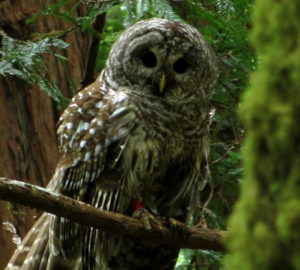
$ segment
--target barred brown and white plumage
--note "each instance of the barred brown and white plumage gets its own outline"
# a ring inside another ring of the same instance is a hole
[[[131,215],[132,211],[130,206],[133,201],[138,199],[151,214],[167,217],[172,217],[185,222],[197,203],[199,194],[206,180],[207,170],[207,143],[209,116],[209,107],[208,103],[216,77],[216,66],[213,54],[198,31],[189,25],[163,19],[150,19],[138,23],[127,29],[113,46],[104,69],[96,81],[76,95],[59,120],[58,137],[61,155],[56,171],[47,188],[93,205],[99,208]],[[126,270],[143,269],[173,269],[178,251],[170,248],[149,246],[141,242],[116,236],[90,228],[83,227],[66,219],[47,214],[43,214],[17,249],[6,270],[18,269],[27,270],[48,269]]]

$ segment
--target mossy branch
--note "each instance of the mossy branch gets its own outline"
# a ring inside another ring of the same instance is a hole
[[[165,245],[180,248],[199,249],[219,251],[224,251],[225,249],[222,243],[222,239],[227,232],[221,231],[217,231],[209,229],[192,229],[187,227],[180,223],[175,226],[182,226],[183,230],[188,232],[188,237],[185,239],[182,235],[175,233],[162,224],[156,228],[152,228],[151,230],[147,230],[141,222],[137,219],[120,214],[101,210],[82,202],[74,200],[70,198],[34,185],[18,181],[5,178],[0,178],[0,199],[17,203],[51,213],[58,216],[64,217],[81,224],[124,236],[129,237],[153,244],[160,245]]]

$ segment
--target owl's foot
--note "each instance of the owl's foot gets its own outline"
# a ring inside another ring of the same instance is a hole
[[[190,237],[191,232],[189,228],[187,228],[185,224],[171,217],[160,217],[159,219],[163,225],[170,229],[173,233],[178,235],[182,238],[186,240],[187,239]]]
[[[180,238],[187,239],[190,237],[191,232],[185,225],[185,224],[171,217],[161,217],[152,215],[147,209],[143,208],[138,208],[140,209],[137,209],[133,212],[132,217],[139,219],[147,230],[152,230],[156,228],[160,230],[166,227],[170,229],[174,234],[174,235],[178,235]]]
[[[139,219],[147,230],[152,230],[155,228],[161,229],[165,227],[169,228],[173,233],[178,235],[184,239],[188,239],[191,233],[189,229],[185,226],[185,224],[171,217],[165,217],[155,216],[152,214],[145,208],[144,207],[143,203],[138,200],[133,200],[131,203],[132,217]]]
[[[132,217],[139,219],[147,230],[153,230],[154,228],[161,229],[162,229],[163,225],[158,217],[156,217],[150,213],[147,209],[143,208],[138,208],[133,212]]]
[[[132,213],[132,217],[139,219],[147,230],[152,230],[153,228],[157,228],[161,229],[162,225],[156,218],[154,215],[153,215],[146,209],[141,201],[134,199],[136,200],[132,200],[130,206]]]

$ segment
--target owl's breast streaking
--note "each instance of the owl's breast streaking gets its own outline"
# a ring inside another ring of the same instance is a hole
[[[182,186],[186,185],[185,181],[193,181],[193,173],[193,169],[198,170],[196,163],[201,159],[197,157],[197,152],[201,150],[201,137],[194,136],[190,136],[190,131],[195,123],[188,124],[186,117],[180,110],[176,111],[172,104],[168,104],[157,98],[153,99],[148,103],[146,99],[130,95],[127,104],[133,111],[137,120],[135,128],[128,135],[122,158],[125,175],[124,189],[130,198],[134,198],[143,201],[148,209],[156,209],[160,199],[158,197],[162,190],[171,185],[170,191],[174,188],[174,193],[178,194],[178,189]],[[174,198],[172,191],[169,196]],[[179,122],[186,122],[181,126]]]

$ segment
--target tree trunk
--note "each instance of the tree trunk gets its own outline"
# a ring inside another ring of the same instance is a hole
[[[300,61],[300,4],[299,0],[279,1],[263,0],[265,1],[257,1],[254,10],[254,26],[252,38],[259,54],[260,64],[259,71],[253,74],[250,88],[245,95],[241,112],[247,129],[247,135],[243,151],[245,170],[244,179],[242,186],[241,196],[229,225],[231,233],[227,241],[230,254],[225,261],[226,269],[252,270],[283,269],[300,269],[300,135]]]
[[[33,87],[14,77],[4,77],[0,76],[0,147],[1,151],[0,160],[0,176],[29,181],[34,184],[45,186],[50,179],[54,171],[58,157],[56,142],[56,122],[59,114],[50,98],[37,87]],[[52,16],[41,16],[32,24],[26,25],[24,21],[56,0],[39,1],[31,0],[21,1],[5,0],[0,2],[0,27],[8,36],[22,40],[30,38],[33,33],[40,32],[48,32],[66,29],[69,24]],[[53,57],[47,56],[47,64],[51,78],[57,82],[64,95],[68,97],[72,95],[68,77],[72,79],[78,88],[83,75],[86,59],[86,53],[91,38],[86,34],[84,34],[78,29],[67,34],[65,39],[71,46],[62,53],[69,59],[66,69]],[[2,222],[11,222],[16,228],[18,233],[23,237],[33,222],[37,211],[9,203],[0,200],[0,244],[1,248],[0,269],[3,269],[16,246],[12,241],[12,235],[4,227]],[[74,12],[74,16],[85,14],[85,7],[81,6],[78,10]]]

